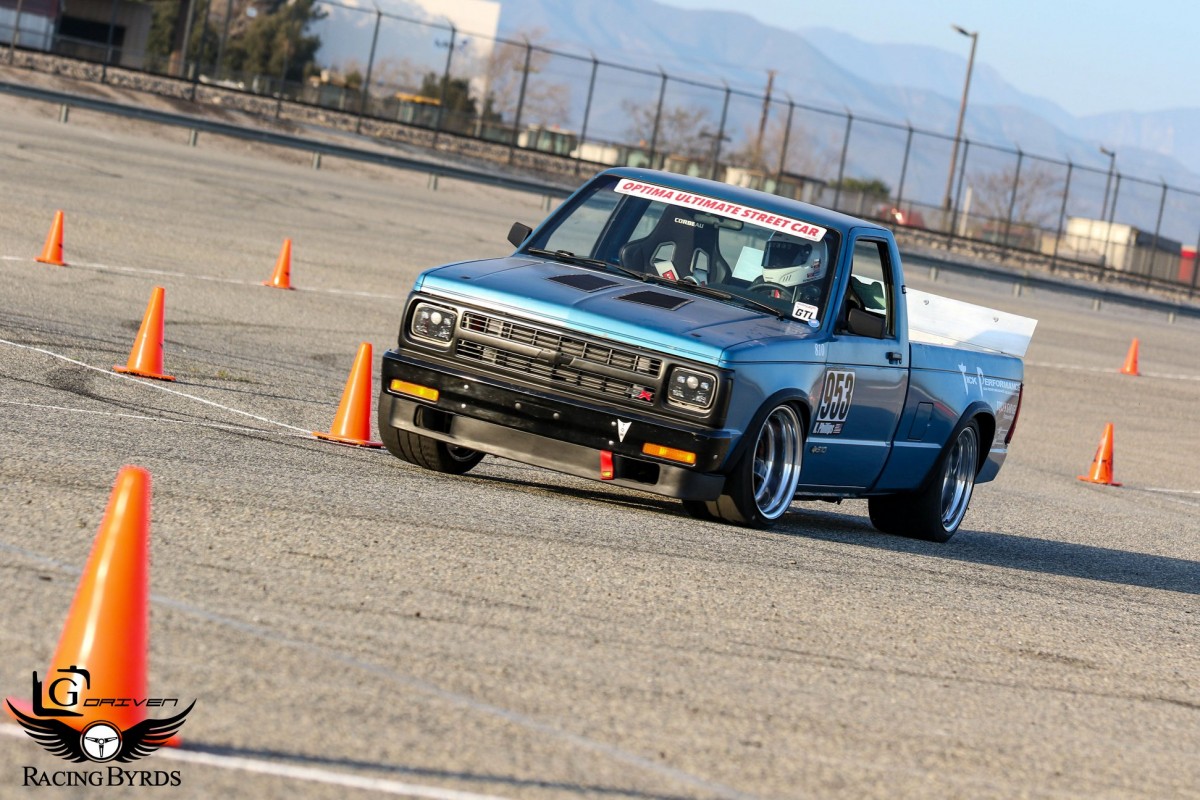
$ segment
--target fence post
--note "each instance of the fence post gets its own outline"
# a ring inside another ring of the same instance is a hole
[[[451,36],[447,46],[448,50],[442,78],[438,111],[436,115],[433,145],[436,148],[444,123],[445,109],[448,93],[448,86],[453,55],[456,44],[456,28],[452,22],[450,24]]]
[[[957,235],[957,229],[958,215],[961,209],[961,198],[967,162],[968,162],[970,140],[965,138],[961,141],[963,146],[961,163],[959,167],[959,172],[955,197],[951,213],[951,223],[949,234],[952,238]]]
[[[1194,296],[1197,286],[1197,280],[1200,275],[1200,237],[1198,237],[1197,244],[1197,253],[1193,260],[1191,284],[1190,285],[1188,295],[1189,300]]]
[[[657,146],[657,142],[660,131],[661,118],[665,99],[665,92],[667,87],[668,77],[666,73],[662,71],[660,66],[660,73],[661,77],[660,90],[649,149],[649,167],[654,169]]]
[[[853,115],[847,109],[846,113],[847,121],[839,163],[837,183],[833,206],[833,210],[838,210],[842,189],[842,185],[847,157],[849,142],[853,120]]]
[[[290,63],[290,39],[285,39],[285,43],[283,65],[280,74],[280,80],[275,113],[275,118],[279,119],[282,107],[286,77]]]
[[[586,140],[588,126],[598,68],[598,61],[593,52],[592,57],[592,67],[579,141],[576,148],[576,155],[575,174],[578,175],[580,170],[582,155],[582,147]]]
[[[361,91],[359,111],[356,123],[355,132],[360,134],[362,119],[368,102],[374,62],[381,23],[382,11],[376,6],[376,19],[369,56],[367,69]]]
[[[1149,276],[1154,278],[1154,270],[1158,257],[1158,247],[1162,222],[1168,190],[1169,189],[1164,179],[1162,182],[1162,192],[1157,217],[1155,230],[1152,241],[1150,262],[1149,269]]]
[[[910,155],[914,131],[912,124],[908,122],[906,143],[896,197],[896,205],[899,210],[903,201],[903,192]]]
[[[1108,260],[1109,250],[1112,238],[1112,227],[1115,216],[1115,210],[1117,203],[1121,181],[1121,174],[1119,171],[1114,174],[1114,187],[1112,203],[1109,212],[1108,224],[1106,233],[1106,237],[1102,259],[1102,265],[1103,269],[1108,270],[1109,266]]]
[[[215,68],[216,77],[218,80],[222,79],[223,73],[223,59],[226,42],[229,34],[230,20],[232,9],[233,0],[226,0],[226,6],[222,32],[218,45]]]
[[[212,0],[206,0],[203,18],[203,23],[201,28],[199,53],[193,66],[192,74],[190,79],[191,83],[189,94],[189,101],[195,102],[197,87],[200,75],[201,60],[204,50],[204,45],[207,34],[207,23],[211,10],[211,4]]]
[[[779,165],[776,178],[777,188],[777,192],[780,184],[782,184],[783,178],[786,168],[786,163],[795,106],[794,102],[789,94],[789,110],[784,133],[780,152]]]
[[[102,83],[106,82],[107,69],[110,63],[112,57],[114,33],[119,4],[119,0],[112,0],[112,5],[107,36],[105,56],[102,66],[100,81]]]
[[[20,36],[20,24],[23,5],[23,0],[17,0],[13,30],[10,39],[9,56],[8,60],[9,64],[14,63],[15,53],[15,47],[19,40]]]
[[[1049,266],[1049,270],[1052,274],[1055,270],[1060,244],[1063,234],[1073,168],[1073,163],[1068,159],[1067,166],[1067,170],[1058,224],[1052,258]]]
[[[521,118],[526,95],[527,83],[531,65],[532,43],[526,38],[526,53],[517,107],[514,120],[513,131],[508,156],[508,162],[512,164],[519,135]]]
[[[195,0],[188,0],[181,52],[180,72],[178,77],[187,79],[187,71],[189,56],[191,31],[193,23],[195,7]]]
[[[719,164],[721,145],[725,135],[724,133],[727,120],[727,114],[731,96],[731,90],[727,84],[725,90],[725,94],[721,117],[713,148],[712,162],[710,166],[710,180],[717,180],[717,171]]]
[[[1010,198],[1010,202],[1003,236],[1002,248],[1006,249],[1009,248],[1009,240],[1019,185],[1021,169],[1023,161],[1023,152],[1018,145],[1017,152],[1017,163],[1015,171],[1014,180]]]

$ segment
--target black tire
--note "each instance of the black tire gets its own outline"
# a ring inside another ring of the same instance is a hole
[[[681,500],[685,512],[690,518],[706,521],[712,521],[718,519],[709,509],[710,503],[705,501],[687,500]]]
[[[726,491],[717,501],[706,503],[707,510],[716,517],[728,522],[749,527],[766,527],[782,516],[788,509],[795,495],[801,471],[805,433],[802,417],[792,405],[784,403],[771,410],[754,434],[753,445],[746,450],[726,480]]]
[[[380,437],[386,448],[391,454],[404,461],[436,472],[452,474],[462,474],[468,472],[482,460],[484,453],[466,448],[456,446],[396,428],[389,424],[380,424]]]
[[[979,426],[974,419],[960,429],[937,463],[933,477],[924,488],[916,492],[868,498],[868,509],[873,526],[881,532],[940,543],[948,541],[958,530],[969,506],[979,468],[980,439]]]

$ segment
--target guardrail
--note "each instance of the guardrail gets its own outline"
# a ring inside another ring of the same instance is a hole
[[[543,195],[549,198],[565,198],[575,189],[555,184],[391,154],[370,151],[257,128],[246,127],[188,115],[166,112],[46,89],[31,87],[0,81],[0,92],[24,98],[78,108],[197,131],[250,140],[266,144],[367,163],[429,174],[433,178],[450,178]]]

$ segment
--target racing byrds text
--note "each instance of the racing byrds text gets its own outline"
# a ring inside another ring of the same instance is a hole
[[[112,787],[127,786],[179,786],[181,782],[180,771],[146,770],[126,770],[116,766],[110,766],[105,770],[74,771],[70,770],[56,771],[40,771],[35,767],[25,766],[23,786],[53,787],[106,786]]]

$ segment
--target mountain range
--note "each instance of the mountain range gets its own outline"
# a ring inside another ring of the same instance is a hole
[[[622,113],[614,97],[621,90],[604,84],[641,84],[634,90],[653,104],[658,88],[653,76],[661,70],[673,78],[671,96],[708,106],[719,116],[721,91],[702,92],[686,83],[691,81],[763,95],[769,70],[776,71],[772,96],[819,109],[854,115],[858,127],[850,151],[856,158],[847,173],[861,178],[882,177],[895,186],[903,136],[889,132],[885,156],[864,159],[863,133],[882,128],[871,120],[941,134],[941,142],[925,136],[925,154],[914,146],[913,167],[926,163],[928,175],[907,187],[935,204],[943,189],[967,61],[960,55],[928,46],[868,43],[843,32],[820,28],[792,31],[775,28],[739,12],[684,10],[651,0],[607,0],[603,3],[574,0],[502,0],[499,35],[518,40],[533,32],[542,46],[646,71],[650,77],[620,76],[610,69],[600,71],[593,116],[603,120]],[[1076,167],[1072,193],[1096,194],[1090,208],[1071,209],[1075,215],[1098,215],[1111,161],[1099,149],[1102,145],[1118,153],[1116,168],[1127,179],[1122,185],[1121,217],[1131,213],[1140,227],[1152,228],[1162,182],[1191,191],[1200,191],[1200,109],[1180,109],[1148,113],[1117,112],[1078,118],[1049,100],[1019,91],[987,64],[975,62],[963,137],[972,141],[973,157],[1011,165],[1013,157],[987,147],[1021,150],[1026,156],[1052,159],[1061,175],[1068,160]],[[1172,192],[1167,215],[1180,218],[1174,227],[1195,231],[1195,219],[1200,216],[1200,199]],[[809,113],[824,128],[825,153],[840,149],[844,117]],[[754,103],[742,100],[731,112],[744,128],[758,124]],[[580,105],[580,91],[572,91],[571,104]]]

